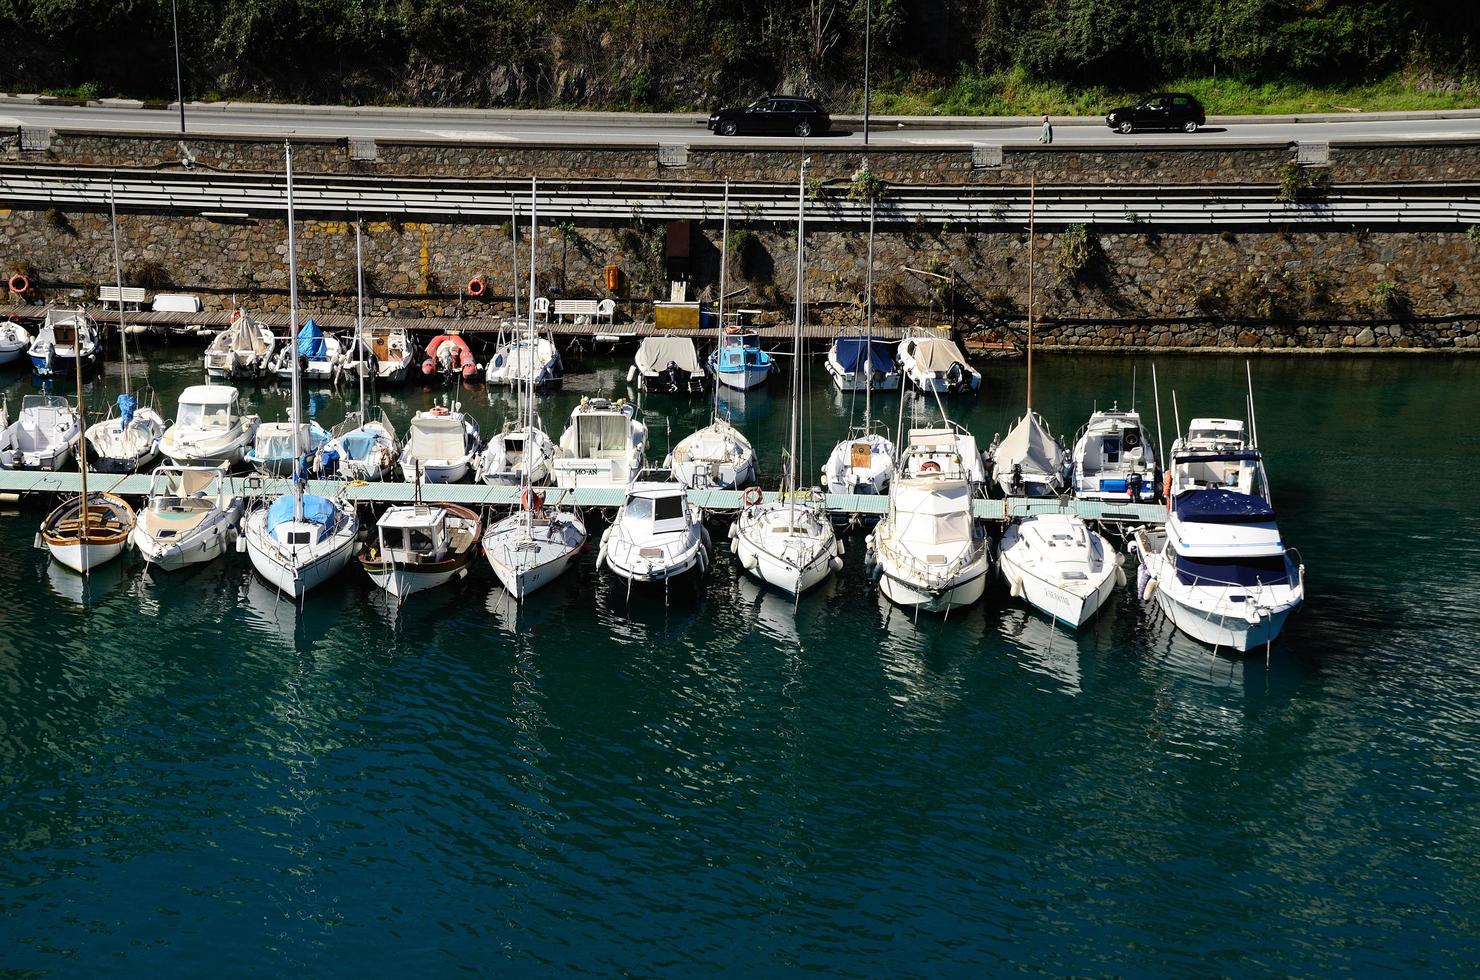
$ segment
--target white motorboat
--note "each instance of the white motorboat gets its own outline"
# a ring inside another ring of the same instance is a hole
[[[184,466],[214,466],[225,463],[231,469],[241,463],[248,448],[253,444],[259,425],[258,415],[240,415],[237,405],[240,396],[234,387],[223,385],[198,385],[187,387],[179,397],[175,422],[166,430],[159,446],[164,455],[176,464]]]
[[[228,493],[228,467],[186,467],[162,465],[152,473],[147,503],[139,512],[130,540],[148,565],[166,571],[178,570],[188,565],[208,562],[224,554],[234,545],[239,533],[243,512],[243,498]]]
[[[944,419],[935,426],[907,430],[904,450],[899,454],[898,475],[911,479],[926,477],[965,480],[974,495],[985,494],[987,478],[975,437],[962,426],[952,421]]]
[[[1154,502],[1159,486],[1156,452],[1137,411],[1095,411],[1077,436],[1072,454],[1072,483],[1075,496],[1083,499],[1112,501],[1123,500]]]
[[[489,527],[483,536],[483,549],[495,574],[508,592],[519,601],[560,577],[578,557],[587,544],[588,532],[583,519],[574,511],[545,506],[543,495],[527,487],[519,510]]]
[[[731,326],[722,332],[720,345],[709,357],[709,368],[716,384],[738,391],[748,391],[765,383],[771,373],[775,363],[769,354],[759,347],[759,335]]]
[[[1005,496],[1024,497],[1046,497],[1060,495],[1067,490],[1068,455],[1051,433],[1045,421],[1035,412],[1029,411],[1015,423],[1005,436],[995,439],[988,452],[993,480]]]
[[[296,599],[341,571],[351,559],[360,524],[352,502],[304,493],[305,480],[293,478],[290,491],[248,513],[239,547],[244,546],[256,571],[281,593]],[[285,145],[289,279],[290,323],[297,323],[296,239],[293,201],[292,144]],[[304,459],[309,451],[304,441],[307,427],[302,421],[301,379],[297,359],[293,359],[290,429],[294,442],[289,459]]]
[[[796,597],[825,580],[831,572],[842,567],[842,544],[837,538],[830,516],[819,496],[799,486],[799,458],[802,450],[801,433],[805,408],[802,390],[802,364],[805,353],[801,330],[805,296],[805,175],[807,160],[802,161],[799,175],[796,286],[794,317],[789,449],[786,454],[786,472],[779,496],[767,502],[758,487],[748,491],[730,531],[731,548],[743,570],[763,582]]]
[[[538,423],[521,425],[517,420],[509,420],[500,432],[491,437],[477,458],[475,466],[475,480],[495,486],[512,486],[527,482],[535,487],[550,483],[553,462],[557,451],[554,443]]]
[[[579,487],[627,487],[645,466],[648,435],[647,425],[635,418],[635,408],[623,399],[589,398],[584,396],[570,414],[567,426],[560,438],[552,466],[556,485],[567,489]]]
[[[92,470],[105,473],[129,473],[145,471],[160,457],[160,444],[166,429],[166,423],[155,407],[152,391],[143,390],[137,394],[123,393],[118,396],[114,407],[105,418],[86,429],[85,437],[90,453]]]
[[[327,439],[314,457],[314,470],[321,477],[376,482],[392,478],[396,471],[396,461],[399,450],[396,431],[381,409],[376,408],[368,420],[362,420],[361,412],[352,412],[329,431]]]
[[[675,582],[686,581],[697,585],[710,566],[710,539],[699,507],[689,502],[686,489],[680,483],[669,481],[636,481],[628,489],[625,499],[602,538],[597,563],[603,564],[630,584],[660,584],[670,588]]]
[[[209,379],[259,379],[268,373],[278,342],[270,327],[254,319],[243,308],[233,312],[231,324],[213,338],[204,355],[204,365]]]
[[[691,489],[736,489],[753,483],[756,478],[756,455],[752,445],[742,432],[727,421],[716,416],[710,424],[685,437],[671,451],[664,464],[679,482]]]
[[[415,344],[406,330],[400,327],[365,327],[365,342],[374,358],[375,377],[382,381],[397,383],[405,381],[414,368],[416,352]]]
[[[982,376],[966,359],[954,341],[944,337],[908,337],[899,344],[897,357],[903,377],[912,387],[921,392],[941,394],[976,394],[980,389]]]
[[[52,395],[28,395],[23,397],[19,414],[14,422],[8,422],[8,406],[0,410],[0,421],[7,422],[0,432],[0,469],[32,469],[54,471],[66,467],[77,451],[83,435],[77,410],[63,397]]]
[[[831,346],[826,359],[826,368],[839,391],[850,392],[873,390],[878,391],[898,391],[901,381],[901,371],[890,351],[891,344],[884,339],[866,335],[862,337],[838,337]]]
[[[8,364],[19,360],[22,354],[28,350],[32,341],[31,335],[25,327],[11,320],[0,322],[0,365]]]
[[[253,470],[268,476],[287,477],[297,474],[305,478],[311,465],[331,436],[314,419],[296,426],[298,432],[294,433],[295,425],[290,422],[262,422],[257,430],[252,446],[245,452],[243,459]]]
[[[1077,515],[1052,513],[1019,518],[1004,530],[999,548],[998,567],[1011,595],[1022,599],[1046,615],[1071,629],[1078,629],[1094,617],[1118,585],[1123,584],[1125,573],[1111,544]]]
[[[295,341],[284,341],[273,354],[269,367],[270,373],[281,379],[291,378],[293,368],[292,361],[296,356],[301,379],[311,381],[331,381],[341,365],[345,350],[340,341],[334,334],[325,332],[314,320],[309,319],[300,330]]]
[[[1206,418],[1192,420],[1188,437],[1172,445],[1168,477],[1169,519],[1162,529],[1141,528],[1132,535],[1132,550],[1142,562],[1138,588],[1143,602],[1154,596],[1165,615],[1184,633],[1212,647],[1243,652],[1269,647],[1304,600],[1304,567],[1283,539],[1269,494],[1262,457],[1254,442],[1245,439],[1242,421]]]
[[[485,378],[488,383],[515,386],[532,383],[537,388],[545,388],[558,383],[562,377],[563,366],[559,353],[551,337],[539,334],[533,330],[520,327],[507,339],[501,336],[494,355],[487,364]]]
[[[821,471],[823,485],[829,494],[882,495],[887,493],[894,469],[895,447],[885,433],[856,426],[846,438],[834,447]]]
[[[973,489],[964,479],[928,474],[909,478],[900,473],[892,480],[887,513],[866,539],[866,566],[886,597],[899,606],[931,612],[943,612],[975,603],[983,594],[992,559],[987,534],[972,515]]]
[[[405,443],[400,453],[399,462],[403,477],[409,482],[444,483],[460,483],[469,473],[480,442],[476,420],[461,411],[461,404],[455,402],[450,406],[437,406],[430,410],[417,412],[411,421]]]
[[[476,554],[483,522],[473,510],[452,503],[418,504],[388,507],[377,523],[375,538],[363,546],[359,554],[359,562],[376,586],[398,600],[467,576],[469,563]]]
[[[703,392],[706,381],[706,375],[693,340],[685,337],[649,337],[642,340],[634,356],[634,362],[628,373],[628,381],[637,380],[641,390],[669,394],[690,394]]]
[[[44,323],[35,335],[29,347],[29,354],[33,370],[40,378],[75,374],[80,359],[84,372],[97,363],[100,354],[100,342],[96,324],[80,309],[74,312],[54,311],[47,313]]]

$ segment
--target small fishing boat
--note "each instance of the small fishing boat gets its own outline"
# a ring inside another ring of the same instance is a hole
[[[829,349],[826,361],[826,369],[840,391],[849,392],[869,390],[896,391],[900,388],[901,372],[890,352],[890,343],[882,338],[865,336],[861,337],[838,337]]]
[[[405,381],[415,364],[415,345],[407,331],[400,327],[366,327],[364,331],[364,341],[374,360],[374,377],[382,381],[397,383]]]
[[[299,332],[295,342],[283,342],[273,356],[268,370],[280,379],[292,378],[292,360],[296,357],[299,362],[300,378],[310,381],[329,381],[333,379],[345,353],[340,341],[334,334],[325,332],[314,320],[308,319]]]
[[[687,582],[697,586],[710,566],[710,537],[704,526],[701,508],[689,502],[686,489],[673,480],[638,481],[629,486],[625,499],[602,538],[598,556],[598,565],[604,565],[629,584],[672,586],[675,582]]]
[[[228,493],[228,467],[186,467],[162,465],[152,473],[147,503],[139,512],[130,540],[148,566],[172,572],[188,565],[208,562],[224,554],[234,545],[239,533],[244,509],[242,498]]]
[[[314,460],[314,470],[320,477],[375,482],[393,478],[399,449],[396,431],[382,410],[375,408],[368,420],[362,420],[361,412],[351,412],[328,432],[328,438],[318,450]]]
[[[634,356],[634,362],[628,373],[628,382],[636,380],[641,390],[669,394],[691,394],[703,392],[706,381],[706,375],[693,340],[685,337],[649,337],[642,340]]]
[[[570,414],[567,426],[560,438],[553,466],[555,484],[563,488],[590,487],[627,487],[645,466],[648,431],[647,426],[635,418],[635,407],[623,400],[611,401],[605,398],[583,398]]]
[[[233,313],[230,325],[213,338],[204,355],[204,366],[208,378],[217,380],[232,379],[257,380],[268,373],[278,342],[270,327],[256,320],[242,308]]]
[[[848,437],[835,446],[821,472],[823,485],[829,494],[880,495],[886,494],[893,474],[895,447],[884,431],[870,431],[880,424],[874,422],[868,427],[854,427]]]
[[[1127,500],[1147,502],[1154,500],[1159,489],[1156,453],[1136,411],[1095,411],[1077,436],[1072,454],[1072,486],[1076,497],[1092,500]]]
[[[1081,517],[1069,514],[1043,514],[1017,519],[1004,530],[999,547],[998,564],[1000,573],[1012,596],[1024,600],[1041,612],[1070,629],[1078,629],[1095,616],[1117,586],[1125,583],[1125,574],[1117,554],[1104,536],[1092,530]]]
[[[19,360],[22,354],[28,350],[32,342],[32,336],[26,328],[10,319],[0,323],[0,365],[8,364]]]
[[[964,479],[928,474],[911,478],[897,476],[891,483],[888,512],[866,539],[865,565],[885,596],[899,606],[931,612],[942,612],[972,604],[981,598],[990,566],[990,548],[986,533],[972,515],[973,489]]]
[[[996,438],[987,452],[992,478],[1005,496],[1024,497],[1047,497],[1061,495],[1068,487],[1068,456],[1041,416],[1030,410],[1003,436]]]
[[[897,356],[903,376],[916,391],[940,394],[976,394],[981,387],[981,374],[970,365],[954,341],[943,337],[908,337],[899,343]]]
[[[716,415],[710,424],[685,437],[672,450],[664,463],[678,481],[689,489],[736,489],[753,483],[756,479],[756,454],[748,438],[728,421]]]
[[[294,433],[295,425],[290,422],[264,422],[258,427],[252,446],[244,453],[244,461],[254,470],[264,475],[279,477],[307,474],[310,465],[329,440],[330,434],[314,420],[296,426],[298,433]]]
[[[477,374],[477,363],[472,351],[466,340],[457,335],[437,335],[427,346],[421,368],[425,378],[439,377],[448,383],[474,380]]]
[[[507,339],[501,335],[494,356],[487,365],[485,377],[488,383],[515,386],[530,384],[542,389],[558,384],[562,376],[563,366],[559,353],[551,337],[539,334],[536,330],[519,327]]]
[[[418,502],[413,505],[389,507],[376,525],[376,536],[359,551],[358,561],[375,585],[399,601],[417,592],[438,587],[468,574],[468,566],[477,551],[483,522],[473,510],[450,503],[428,504]]]
[[[52,395],[26,395],[22,400],[20,413],[14,422],[8,422],[8,406],[0,409],[0,420],[6,423],[0,434],[0,468],[13,469],[60,470],[70,463],[81,442],[82,432],[77,410],[63,397]]]
[[[29,355],[34,372],[42,378],[70,375],[76,372],[79,358],[85,372],[95,365],[100,355],[99,337],[95,323],[80,309],[74,312],[51,311],[47,313],[44,323],[31,341]]]
[[[446,483],[460,483],[468,474],[480,443],[476,420],[462,412],[460,402],[419,412],[411,420],[407,437],[399,458],[399,464],[404,478],[409,482]]]
[[[732,326],[722,332],[720,346],[710,355],[709,366],[716,384],[739,391],[751,390],[765,383],[771,373],[774,363],[769,354],[760,348],[758,335]]]
[[[237,407],[239,395],[234,387],[223,385],[194,385],[186,388],[179,397],[175,422],[166,430],[160,442],[160,449],[167,458],[181,466],[216,466],[224,463],[231,469],[241,463],[248,448],[252,445],[259,427],[259,416],[240,414]]]
[[[557,451],[554,443],[538,423],[538,419],[533,423],[522,424],[516,420],[507,421],[501,431],[490,438],[478,456],[475,465],[475,480],[494,486],[515,486],[525,481],[534,486],[549,484],[552,471],[551,467]]]

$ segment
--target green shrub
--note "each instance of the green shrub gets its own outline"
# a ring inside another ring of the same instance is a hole
[[[1098,241],[1086,225],[1078,223],[1066,227],[1057,237],[1053,259],[1060,281],[1066,284],[1085,280],[1099,256]]]
[[[1277,174],[1279,185],[1278,199],[1288,202],[1312,201],[1322,199],[1329,184],[1330,173],[1327,167],[1307,167],[1291,161],[1281,166]]]
[[[1368,310],[1376,316],[1404,317],[1411,311],[1411,303],[1408,295],[1401,285],[1394,280],[1380,280],[1374,284],[1368,298]]]

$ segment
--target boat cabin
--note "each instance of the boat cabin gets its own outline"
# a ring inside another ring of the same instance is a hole
[[[446,509],[438,506],[415,506],[389,509],[378,524],[381,560],[393,564],[411,565],[444,561],[450,549]]]
[[[302,520],[295,519],[294,496],[286,494],[275,499],[270,506],[267,518],[267,528],[274,541],[289,548],[311,546],[332,534],[343,516],[330,499],[308,493],[302,496],[303,516]]]
[[[406,448],[410,458],[421,461],[452,460],[461,459],[469,454],[466,428],[461,415],[422,412],[417,414],[411,423]]]
[[[177,411],[176,424],[182,428],[206,430],[226,430],[234,425],[238,417],[236,405],[239,396],[235,388],[225,385],[197,385],[187,387],[179,398]]]
[[[1245,424],[1242,420],[1215,418],[1200,418],[1191,420],[1185,447],[1191,449],[1229,450],[1247,448],[1249,444],[1246,439]]]

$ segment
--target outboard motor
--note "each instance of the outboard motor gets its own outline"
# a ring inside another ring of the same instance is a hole
[[[685,374],[677,367],[676,362],[670,360],[662,373],[666,383],[669,393],[675,393],[679,391],[681,386],[681,377]]]
[[[952,363],[946,374],[946,380],[951,389],[958,392],[963,390],[965,383],[965,374],[960,363]]]
[[[1013,494],[1017,494],[1023,492],[1024,486],[1022,467],[1020,463],[1014,465],[1011,476],[1010,483],[1010,489]]]

